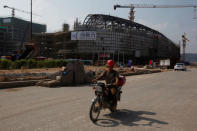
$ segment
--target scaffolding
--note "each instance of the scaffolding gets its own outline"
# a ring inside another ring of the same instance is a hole
[[[75,22],[74,27],[74,31],[54,33],[50,34],[45,33],[36,36],[37,38],[35,42],[39,45],[40,55],[47,57],[58,58],[71,59],[78,59],[91,60],[96,61],[103,62],[108,59],[113,59],[119,63],[125,63],[129,60],[133,60],[140,64],[148,63],[149,60],[170,59],[180,59],[180,47],[174,43],[165,36],[159,32],[141,24],[124,19],[108,15],[98,14],[91,14],[87,16],[82,24]],[[91,38],[91,34],[93,34],[93,38]]]
[[[165,36],[159,32],[141,24],[113,16],[97,14],[92,14],[87,16],[82,24],[75,24],[74,31],[96,31],[96,40],[88,41],[90,40],[78,40],[78,53],[83,54],[92,54],[92,59],[101,58],[98,56],[108,56],[119,62],[119,61],[123,61],[130,59],[145,59],[147,60],[152,59],[179,58],[180,56],[179,47]]]

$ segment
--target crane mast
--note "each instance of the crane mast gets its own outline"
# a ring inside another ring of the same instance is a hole
[[[184,62],[185,60],[185,52],[186,46],[186,42],[190,42],[189,41],[186,37],[186,36],[185,32],[182,36],[183,50],[183,58],[182,56],[183,60]]]

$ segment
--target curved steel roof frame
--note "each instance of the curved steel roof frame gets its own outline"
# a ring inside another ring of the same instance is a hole
[[[85,19],[83,23],[83,25],[84,25],[92,27],[92,26],[103,29],[113,28],[120,27],[124,29],[124,28],[129,29],[127,28],[131,29],[135,28],[139,30],[150,31],[148,32],[156,33],[162,35],[161,33],[146,26],[135,22],[132,22],[132,21],[120,18],[108,15],[98,14],[89,14]]]

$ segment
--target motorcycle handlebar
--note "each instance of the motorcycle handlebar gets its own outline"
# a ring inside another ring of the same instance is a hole
[[[109,83],[111,84],[106,84],[106,86],[113,86],[113,83]]]
[[[90,85],[96,85],[100,82],[96,81],[92,81],[92,84]],[[105,84],[105,86],[112,86],[114,84],[112,83],[108,84]]]

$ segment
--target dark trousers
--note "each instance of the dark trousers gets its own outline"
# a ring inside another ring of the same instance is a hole
[[[117,100],[116,96],[117,88],[116,86],[111,85],[106,87],[107,88],[109,93],[108,96],[109,100],[112,100],[112,106],[116,106],[117,104]],[[112,94],[112,90],[115,90],[115,94]]]

